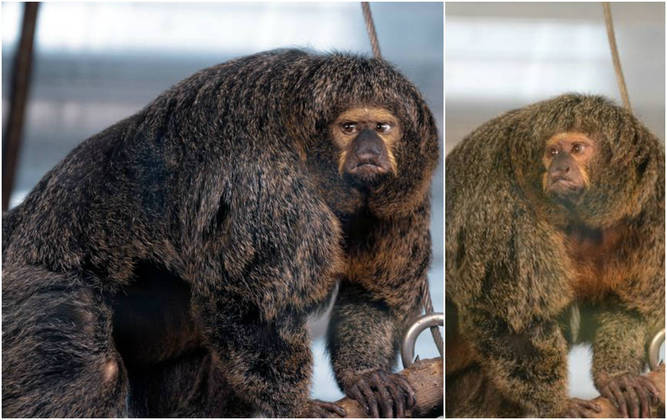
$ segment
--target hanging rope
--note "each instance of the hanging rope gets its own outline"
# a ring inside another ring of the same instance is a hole
[[[3,134],[2,177],[2,210],[7,211],[12,190],[13,190],[19,152],[21,148],[22,135],[30,85],[34,39],[39,3],[29,2],[24,4],[23,17],[20,39],[15,55],[12,71],[12,82],[10,86],[9,114]]]
[[[382,58],[376,31],[369,4],[368,2],[361,2],[362,10],[374,57],[380,59]],[[427,278],[425,278],[421,288],[422,293],[421,300],[426,315],[434,313],[434,311]],[[437,347],[441,357],[443,357],[443,340],[440,332],[437,326],[430,327],[431,334]]]
[[[370,7],[368,2],[361,2],[362,10],[366,25],[374,57],[379,59],[382,58],[379,46],[377,35],[375,28],[374,22],[371,14]]]
[[[628,111],[632,112],[628,93],[622,70],[616,42],[610,6],[609,2],[603,2],[602,5],[604,13],[606,28],[612,56],[612,59],[615,71],[617,82],[624,105],[624,106]]]

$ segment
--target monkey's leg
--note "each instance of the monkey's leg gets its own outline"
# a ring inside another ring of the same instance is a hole
[[[210,300],[198,298],[194,306],[201,309],[199,314],[207,338],[214,350],[213,357],[219,359],[228,382],[237,396],[253,407],[263,415],[271,417],[318,417],[327,415],[328,406],[310,400],[309,395],[312,370],[312,358],[309,346],[310,338],[305,327],[305,318],[287,315],[268,321],[260,319],[259,310],[240,297],[225,293],[224,298],[220,298],[212,307]],[[337,405],[330,408],[331,414],[339,410]]]
[[[130,397],[130,416],[137,417],[252,417],[255,409],[236,395],[226,379],[219,363],[214,363],[210,352],[202,350],[140,370],[130,370],[129,376],[131,392]]]
[[[489,379],[501,395],[523,409],[523,416],[534,417],[544,417],[563,416],[569,404],[567,394],[567,347],[565,339],[554,320],[535,320],[523,329],[516,331],[502,319],[492,315],[480,308],[470,307],[459,308],[460,330],[469,340],[480,360],[480,365]]]
[[[484,371],[479,364],[479,358],[474,352],[469,341],[459,332],[459,321],[456,306],[447,296],[445,305],[446,361],[446,370],[445,417],[516,417],[521,415],[523,408],[505,398],[495,387],[492,380],[486,376]]]
[[[597,317],[599,327],[595,332],[593,347],[593,373],[595,384],[602,395],[615,403],[624,417],[650,417],[650,400],[658,395],[658,391],[652,383],[641,374],[645,364],[647,336],[647,321],[637,314],[617,308],[613,310],[604,310]]]
[[[17,268],[9,266],[3,269],[3,351],[2,380],[3,415],[10,417],[118,417],[127,415],[127,380],[124,365],[112,343],[111,311],[99,293],[90,289],[83,273],[54,273],[39,267],[27,266]]]
[[[403,377],[390,373],[396,361],[398,345],[404,328],[403,321],[411,316],[412,310],[401,314],[393,311],[386,303],[379,301],[370,293],[358,285],[344,282],[341,286],[332,314],[331,321],[328,331],[328,346],[337,380],[345,394],[361,403],[372,417],[404,417],[407,410],[415,405],[415,395],[412,388]]]
[[[464,368],[446,376],[445,417],[519,417],[523,411],[521,407],[505,398],[495,387],[492,380],[487,377],[476,362]]]

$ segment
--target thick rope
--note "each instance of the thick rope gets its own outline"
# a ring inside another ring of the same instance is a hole
[[[379,59],[382,58],[381,54],[378,40],[373,19],[371,14],[370,7],[368,2],[361,2],[362,10],[373,53],[374,57]]]
[[[610,5],[608,2],[603,2],[602,5],[604,13],[607,34],[611,51],[613,63],[617,81],[624,106],[628,111],[632,112],[630,101],[622,70],[615,37]]]

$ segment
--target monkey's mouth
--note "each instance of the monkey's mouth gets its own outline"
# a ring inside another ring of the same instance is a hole
[[[352,175],[365,179],[372,178],[378,175],[384,174],[388,172],[390,169],[376,160],[361,160],[350,166],[347,171],[347,172]]]
[[[550,179],[549,188],[548,186],[549,191],[559,195],[563,195],[575,193],[580,191],[582,187],[581,183],[576,180],[569,177],[561,176],[555,176]]]

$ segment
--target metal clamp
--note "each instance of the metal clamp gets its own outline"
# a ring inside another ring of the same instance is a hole
[[[659,352],[661,344],[665,342],[665,330],[664,328],[657,333],[651,341],[649,346],[648,357],[649,365],[651,370],[656,370],[660,363],[659,360]]]
[[[437,326],[444,326],[444,313],[431,313],[419,317],[409,328],[403,340],[401,350],[401,356],[404,368],[410,367],[413,363],[416,340],[420,333],[427,328]]]

